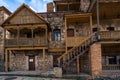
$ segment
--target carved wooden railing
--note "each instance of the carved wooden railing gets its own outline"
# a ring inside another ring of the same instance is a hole
[[[32,38],[34,39],[30,38],[21,38],[17,39],[16,38],[12,39],[6,39],[5,42],[5,46],[45,46],[46,45],[47,47],[47,40],[44,38]]]
[[[65,53],[59,57],[58,58],[58,66],[62,67],[67,64],[68,64],[74,60],[78,57],[82,55],[87,51],[88,51],[89,47],[93,42],[95,40],[93,40],[95,33],[93,34],[88,37],[82,42],[77,46],[72,48],[73,49],[68,50],[67,53]]]
[[[102,68],[104,70],[120,70],[120,65],[103,65]]]
[[[100,40],[120,40],[120,31],[100,31]]]

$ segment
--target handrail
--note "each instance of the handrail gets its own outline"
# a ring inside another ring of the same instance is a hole
[[[96,34],[94,32],[93,34],[89,36],[86,38],[85,39],[85,40],[81,42],[78,46],[74,47],[71,49],[66,53],[65,53],[58,58],[57,59],[59,64],[60,64],[60,60],[66,55],[73,51],[80,46],[81,46],[85,43],[84,42],[88,40],[92,37],[94,37],[92,36]]]

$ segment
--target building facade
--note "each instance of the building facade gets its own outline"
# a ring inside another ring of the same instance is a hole
[[[4,71],[4,29],[0,26],[0,71]],[[3,6],[1,6],[0,9],[0,25],[4,22],[2,21],[4,21],[8,18],[11,13],[8,9]]]
[[[54,67],[58,67],[62,68],[63,74],[76,74],[85,73],[90,75],[94,75],[98,76],[103,75],[111,75],[114,71],[114,73],[119,74],[120,66],[120,54],[119,56],[120,50],[120,33],[119,29],[120,25],[119,23],[120,19],[120,2],[116,0],[117,1],[108,1],[106,2],[101,0],[98,2],[99,6],[100,7],[96,8],[97,3],[96,0],[67,0],[69,1],[63,0],[54,0],[53,2],[49,3],[48,2],[47,9],[48,12],[44,13],[37,13],[30,9],[27,5],[23,4],[4,21],[1,26],[4,28],[4,41],[5,51],[4,55],[5,63],[5,71],[18,71],[41,70],[50,70],[54,68]],[[99,17],[95,15],[99,12]],[[111,12],[112,9],[112,14]],[[8,35],[10,36],[5,36]]]

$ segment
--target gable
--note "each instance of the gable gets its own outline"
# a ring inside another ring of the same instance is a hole
[[[23,5],[15,11],[3,24],[34,24],[35,23],[46,24],[46,21],[41,18],[42,17],[37,16],[36,12],[35,14],[34,12],[35,11],[33,11],[28,7],[25,5]]]

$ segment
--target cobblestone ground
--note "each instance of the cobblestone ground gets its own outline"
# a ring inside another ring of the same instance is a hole
[[[47,78],[43,78],[31,77],[26,77],[14,76],[0,76],[0,80],[76,80],[74,79],[59,79]]]

